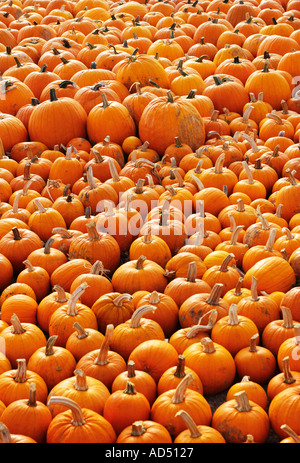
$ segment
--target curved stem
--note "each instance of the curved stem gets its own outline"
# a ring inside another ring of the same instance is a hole
[[[109,349],[111,338],[113,334],[114,327],[112,324],[108,324],[106,328],[105,337],[100,349],[99,350],[99,354],[96,360],[95,359],[95,364],[100,365],[106,365],[108,362],[109,364],[107,356]]]
[[[139,328],[141,325],[140,321],[144,314],[150,312],[150,311],[154,312],[157,308],[157,307],[150,305],[144,305],[135,310],[135,311],[132,316],[130,322],[130,327],[134,329],[135,328]]]
[[[183,410],[179,410],[175,415],[175,417],[181,417],[184,421],[190,433],[190,437],[192,438],[196,438],[201,437],[201,433],[195,422],[191,416],[187,411]]]
[[[76,316],[78,312],[77,311],[77,306],[78,300],[84,292],[88,286],[88,284],[87,283],[83,283],[77,288],[75,290],[71,295],[68,301],[68,306],[67,315],[70,316]]]
[[[72,414],[72,418],[71,423],[74,426],[81,426],[85,424],[85,422],[81,407],[73,400],[67,397],[53,396],[49,398],[48,405],[48,406],[55,405],[65,406],[66,407],[71,410]]]
[[[54,350],[53,348],[58,336],[57,335],[53,335],[48,338],[45,349],[45,354],[46,356],[50,356],[54,354]]]
[[[223,288],[223,284],[221,283],[216,283],[211,290],[211,291],[208,298],[207,298],[205,302],[208,304],[213,305],[218,305],[220,300]]]
[[[22,325],[17,315],[15,314],[13,314],[10,319],[11,324],[12,326],[12,330],[13,334],[22,334],[26,331]]]
[[[192,373],[189,373],[183,378],[177,386],[175,390],[174,394],[172,398],[172,403],[177,404],[182,403],[184,400],[185,396],[185,392],[188,386],[193,380],[194,379]]]

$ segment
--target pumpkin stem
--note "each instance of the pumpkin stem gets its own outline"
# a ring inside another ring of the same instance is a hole
[[[57,285],[56,284],[53,288],[57,293],[57,295],[55,299],[56,302],[62,303],[67,302],[68,299],[66,295],[65,291],[61,286]]]
[[[55,88],[51,88],[50,91],[50,100],[51,102],[58,101],[58,97],[57,99]]]
[[[0,423],[0,443],[12,443],[11,435],[7,427],[1,422]]]
[[[53,396],[51,396],[47,404],[48,406],[55,405],[59,405],[64,406],[71,410],[72,414],[72,422],[71,420],[72,425],[77,426],[83,426],[85,423],[84,417],[80,405],[73,400],[67,397]]]
[[[228,325],[238,325],[240,322],[238,316],[237,309],[237,305],[235,304],[231,304],[230,309],[229,307],[229,312]]]
[[[201,339],[200,342],[202,344],[202,348],[203,352],[208,353],[213,353],[215,352],[215,348],[214,343],[209,337],[205,337]]]
[[[208,298],[206,299],[206,303],[210,305],[218,305],[221,295],[223,288],[223,284],[221,283],[216,283],[213,287],[210,293]]]
[[[178,357],[177,366],[176,364],[176,369],[174,372],[174,376],[180,378],[182,378],[186,376],[185,369],[185,358],[183,355],[179,354]]]
[[[147,430],[146,426],[143,423],[143,421],[136,421],[132,423],[131,434],[131,436],[142,436]]]
[[[183,378],[177,386],[175,390],[175,392],[172,398],[172,403],[174,404],[178,404],[183,402],[185,397],[185,392],[190,383],[192,382],[194,378],[191,372]]]
[[[157,307],[150,305],[144,305],[135,310],[135,311],[132,316],[130,322],[130,327],[134,329],[135,328],[139,328],[141,325],[141,319],[145,313],[147,313],[151,311],[154,312],[157,308]]]
[[[271,252],[273,251],[274,243],[276,238],[276,234],[277,232],[275,228],[271,228],[270,230],[268,239],[265,246],[266,251]]]
[[[194,282],[196,281],[197,271],[197,264],[194,260],[193,262],[190,262],[188,268],[187,281],[190,282]]]
[[[217,310],[213,309],[205,314],[199,319],[198,324],[192,326],[186,333],[186,338],[190,339],[196,336],[200,332],[207,331],[211,330],[217,320],[218,314]],[[207,316],[208,314],[209,316],[208,323],[205,325],[201,325],[203,318]]]
[[[27,404],[30,407],[35,407],[37,406],[36,397],[36,385],[34,382],[30,384],[29,389],[29,398]]]
[[[10,321],[12,326],[12,333],[15,334],[22,334],[26,331],[22,325],[17,315],[15,314],[14,313],[11,317]]]
[[[249,352],[256,352],[257,350],[257,344],[259,336],[259,334],[257,333],[251,337],[250,340]]]
[[[195,422],[191,416],[187,411],[183,410],[179,410],[175,415],[175,417],[181,417],[184,421],[187,426],[190,433],[190,438],[196,438],[201,437],[201,433],[198,427]]]
[[[26,360],[24,359],[17,359],[17,366],[16,373],[14,377],[15,382],[20,383],[26,382],[27,380],[27,371]]]
[[[221,265],[219,269],[219,271],[223,272],[227,272],[228,270],[228,266],[231,261],[231,260],[235,258],[234,254],[231,253],[227,256],[226,256]]]
[[[126,387],[124,391],[123,392],[124,394],[131,395],[136,395],[136,392],[134,383],[133,383],[129,381],[126,382]]]
[[[86,225],[88,233],[88,239],[91,241],[98,241],[100,238],[100,236],[97,230],[96,224],[95,220],[90,220]]]
[[[240,412],[249,412],[252,408],[247,395],[245,391],[241,391],[234,394],[234,397],[236,401],[236,405],[235,408]]]
[[[291,384],[295,382],[296,380],[294,377],[290,368],[290,361],[289,356],[283,358],[282,363],[283,381],[286,384]]]
[[[77,338],[80,339],[84,339],[88,337],[88,331],[83,328],[78,322],[75,322],[73,325],[73,326],[77,332],[76,335]]]
[[[86,391],[89,389],[88,386],[87,382],[86,375],[81,369],[76,369],[74,372],[75,377],[76,379],[74,384],[74,388],[78,391]]]
[[[50,356],[54,354],[54,350],[53,348],[58,336],[57,335],[53,335],[48,338],[45,349],[45,354],[46,356]]]
[[[141,270],[143,269],[143,264],[146,259],[146,257],[145,256],[141,256],[137,259],[136,264],[136,269]]]
[[[105,365],[109,362],[107,356],[112,335],[113,335],[114,325],[110,324],[106,326],[106,330],[104,340],[99,351],[99,354],[96,360],[95,359],[95,364],[100,365]]]
[[[290,308],[283,306],[280,307],[282,313],[283,321],[282,326],[287,329],[292,329],[294,326],[294,324],[291,310],[290,309]]]
[[[68,301],[68,306],[67,315],[70,316],[76,316],[78,312],[77,310],[77,306],[78,300],[80,297],[84,292],[88,286],[88,284],[87,283],[83,283],[77,288],[75,290],[71,295]]]
[[[259,300],[257,288],[258,280],[254,277],[256,276],[252,276],[251,291],[251,300],[253,301],[257,301]]]
[[[300,443],[300,439],[298,435],[291,427],[286,424],[283,424],[281,427],[281,429],[287,433],[289,437],[291,437],[293,439],[294,443]]]
[[[90,274],[95,275],[100,275],[102,276],[104,272],[104,268],[103,263],[99,260],[97,260],[92,266],[90,272]]]

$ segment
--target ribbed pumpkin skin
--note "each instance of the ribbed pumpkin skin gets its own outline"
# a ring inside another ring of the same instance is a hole
[[[60,144],[66,145],[73,137],[86,137],[86,123],[87,115],[80,103],[68,97],[64,97],[53,101],[45,101],[38,105],[36,107],[29,119],[28,129],[29,135],[31,140],[37,140],[46,144],[49,149],[53,149],[55,145]]]
[[[151,101],[147,106],[143,112],[139,124],[139,136],[143,142],[148,141],[151,147],[160,154],[163,154],[166,148],[174,142],[174,138],[179,136],[182,143],[187,143],[194,151],[204,143],[204,125],[201,116],[191,103],[184,101],[178,96],[173,98],[167,97],[159,97]]]
[[[296,281],[295,275],[293,270],[289,263],[280,257],[268,257],[263,259],[257,263],[250,269],[246,273],[243,283],[244,287],[251,288],[252,276],[256,277],[258,281],[258,291],[264,291],[269,294],[275,291],[279,291],[286,292],[290,290]]]

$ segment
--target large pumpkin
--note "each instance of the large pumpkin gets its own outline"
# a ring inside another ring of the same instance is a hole
[[[52,89],[50,93],[50,100],[45,101],[36,106],[29,120],[28,129],[29,135],[32,140],[44,142],[48,148],[53,149],[55,145],[66,144],[74,137],[86,137],[86,124],[87,114],[81,105],[73,99],[65,97],[61,98],[57,98],[55,91]]]
[[[179,137],[182,143],[185,143],[195,150],[204,144],[205,137],[203,120],[199,113],[192,104],[178,96],[173,97],[170,91],[167,97],[157,97],[148,104],[144,110],[140,119],[139,126],[139,137],[143,142],[148,141],[152,149],[156,150],[159,154],[164,154],[165,149],[174,142],[174,137]]]

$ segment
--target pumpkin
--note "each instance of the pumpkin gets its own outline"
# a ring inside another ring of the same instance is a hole
[[[54,160],[51,166],[49,174],[49,180],[57,181],[58,179],[65,185],[69,185],[72,187],[75,182],[82,176],[83,171],[83,167],[79,160],[72,156],[72,149],[68,148],[65,155]],[[53,197],[53,200],[57,199],[57,197]]]
[[[63,379],[54,386],[49,393],[48,400],[53,396],[58,396],[67,397],[72,399],[81,406],[86,406],[90,409],[102,415],[105,402],[110,394],[106,386],[98,380],[85,374],[82,370],[76,369],[72,375]],[[64,407],[56,404],[49,407],[53,417],[66,409]]]
[[[13,314],[9,322],[9,325],[1,331],[1,338],[5,343],[5,354],[13,369],[17,367],[17,359],[22,357],[28,362],[30,356],[34,353],[36,349],[40,348],[46,345],[46,338],[43,332],[36,324],[21,322],[17,315]]]
[[[269,294],[275,291],[279,291],[286,292],[291,289],[291,288],[295,282],[295,274],[290,264],[286,260],[281,257],[277,257],[268,257],[259,261],[259,262],[253,265],[246,273],[244,279],[244,285],[247,289],[251,287],[252,279],[253,276],[258,280],[257,287],[258,292],[265,291]],[[272,275],[272,279],[266,280],[266,275]],[[280,281],[277,280],[277,275],[279,275],[280,270]],[[276,272],[271,270],[276,268]]]
[[[173,97],[169,91],[167,98],[160,97],[151,101],[147,106],[143,112],[139,124],[139,136],[143,142],[147,140],[152,148],[156,150],[158,153],[163,154],[166,148],[173,143],[174,137],[179,136],[182,143],[186,143],[194,150],[200,147],[204,141],[204,127],[202,119],[197,110],[186,100],[184,101],[178,96]],[[162,125],[160,121],[167,119],[169,123],[170,130],[161,132]],[[191,125],[187,129],[187,114],[189,114],[189,118]],[[178,110],[180,110],[180,118],[178,115]]]
[[[111,348],[122,356],[126,360],[128,360],[129,356],[134,348],[142,342],[151,339],[158,339],[163,340],[165,339],[165,335],[160,325],[154,320],[148,319],[143,317],[144,313],[157,310],[155,306],[147,305],[142,305],[134,311],[130,319],[121,324],[117,325],[114,330],[111,340]]]
[[[270,422],[269,417],[265,410],[259,405],[249,399],[245,391],[241,391],[234,394],[234,399],[226,401],[217,408],[212,417],[212,426],[222,434],[227,443],[243,443],[247,440],[247,435],[251,434],[255,442],[260,442],[262,443],[266,441],[270,430]]]
[[[164,269],[157,263],[149,260],[144,256],[140,256],[138,259],[121,264],[113,274],[111,281],[115,291],[120,292],[127,292],[131,294],[138,290],[142,289],[150,291],[156,290],[160,292],[164,292],[164,290],[167,285],[167,280],[164,274]]]
[[[297,301],[299,293],[297,285],[285,293],[281,301],[281,306],[286,307],[291,311],[292,318],[298,322],[299,318],[297,308]]]
[[[107,421],[111,423],[117,435],[119,435],[122,430],[133,422],[139,419],[144,420],[150,418],[150,405],[147,398],[140,392],[137,392],[133,383],[127,381],[126,387],[123,391],[119,390],[112,392],[105,403],[103,413],[103,417],[107,419]],[[123,411],[127,413],[118,413]]]
[[[203,385],[203,390],[204,394],[211,395],[225,390],[232,384],[236,373],[236,367],[233,357],[227,349],[221,345],[214,342],[208,337],[204,337],[200,341],[187,347],[183,353],[186,359],[186,365],[193,369],[198,375]],[[220,366],[226,364],[226,371]]]
[[[290,365],[290,360],[288,355],[282,359],[282,368],[281,372],[273,376],[268,383],[267,388],[267,394],[270,401],[280,392],[288,388],[298,386],[299,379],[300,377],[299,372],[291,370]]]
[[[204,282],[208,284],[212,287],[216,283],[220,283],[224,285],[221,292],[221,298],[229,290],[235,287],[240,277],[238,270],[232,266],[229,265],[230,261],[235,257],[233,253],[229,253],[225,258],[220,266],[213,266],[207,269],[202,278]]]
[[[137,308],[141,307],[141,306],[150,304],[152,307],[156,307],[155,311],[145,312],[144,317],[154,320],[160,325],[164,333],[167,338],[174,332],[177,327],[178,323],[178,307],[171,297],[167,296],[166,294],[160,293],[156,291],[153,291],[141,297],[137,304]]]
[[[294,327],[294,336],[286,339],[281,344],[278,350],[277,357],[277,361],[280,371],[283,367],[282,365],[283,359],[287,356],[289,356],[290,363],[291,369],[297,371],[298,369],[298,356],[297,352],[298,348],[298,342],[299,324],[295,322]]]
[[[143,420],[145,421],[138,420],[123,429],[118,436],[116,442],[120,444],[127,443],[171,443],[172,441],[171,437],[169,433],[164,426],[160,424],[150,420]]]
[[[194,390],[187,388],[193,379],[193,375],[189,373],[182,379],[175,389],[171,389],[159,395],[151,407],[151,419],[165,426],[170,433],[173,439],[181,432],[185,429],[185,423],[176,415],[178,411],[182,409],[188,412],[192,417],[195,422],[199,425],[209,425],[211,421],[212,412],[209,404],[202,394]]]
[[[265,295],[258,296],[259,292],[258,288],[258,284],[259,280],[253,276],[252,278],[251,291],[251,295],[241,299],[237,305],[237,314],[248,317],[253,321],[261,335],[267,324],[271,322],[280,318],[280,311],[278,306],[274,300]]]
[[[124,322],[129,319],[132,315],[135,309],[133,302],[133,296],[128,293],[120,293],[116,291],[112,291],[114,292],[106,293],[99,297],[91,307],[96,316],[98,324],[98,328],[101,333],[105,333],[107,324],[112,324],[116,326]]]
[[[116,435],[112,426],[102,415],[87,408],[83,408],[70,398],[59,396],[51,396],[48,402],[48,406],[61,405],[68,408],[68,410],[58,414],[51,422],[48,428],[46,440],[48,444],[57,442],[66,443],[114,443],[116,440]]]
[[[216,430],[210,426],[204,425],[197,425],[193,419],[187,411],[183,410],[179,410],[175,416],[182,418],[186,425],[187,429],[179,433],[175,439],[174,438],[174,443],[178,444],[187,443],[225,443],[225,440],[220,432]]]
[[[226,401],[234,399],[234,395],[242,390],[246,392],[248,399],[261,406],[266,411],[268,404],[268,397],[266,392],[263,387],[259,384],[251,380],[249,376],[244,376],[241,381],[236,383],[231,386],[227,392]]]
[[[54,335],[58,337],[56,341],[58,346],[64,347],[70,334],[74,331],[74,322],[76,321],[80,323],[83,327],[87,327],[97,329],[97,319],[92,309],[80,302],[79,303],[80,297],[85,291],[87,284],[84,283],[77,287],[71,295],[67,303],[57,308],[50,317],[49,324],[49,335],[52,336]]]
[[[36,319],[37,309],[38,305],[36,299],[30,296],[23,294],[17,294],[9,297],[4,301],[1,307],[1,318],[9,324],[11,318],[14,313],[17,315],[21,322],[28,323],[36,324]]]
[[[211,335],[212,341],[224,346],[231,354],[234,357],[240,349],[249,345],[249,341],[253,335],[258,333],[258,328],[251,318],[238,314],[236,304],[231,304],[228,311],[228,315],[225,316],[216,321],[216,322],[212,328]]]
[[[143,254],[147,259],[155,262],[163,268],[165,268],[165,266],[172,256],[170,249],[167,243],[161,237],[157,235],[151,234],[151,230],[149,230],[148,234],[144,234],[133,241],[130,246],[129,250],[129,254],[130,260],[134,260],[138,259]]]
[[[29,254],[27,259],[31,264],[31,265],[43,268],[49,274],[50,278],[50,282],[52,286],[56,283],[51,280],[53,272],[59,268],[62,265],[67,264],[68,260],[67,256],[61,251],[55,248],[52,248],[52,244],[54,239],[51,236],[46,242],[44,246],[33,251]]]
[[[28,399],[30,384],[35,383],[36,387],[36,399],[45,404],[47,400],[47,396],[48,392],[46,383],[40,375],[27,369],[26,360],[24,359],[17,359],[17,368],[5,371],[1,373],[0,391],[1,401],[7,406],[16,400],[23,399]]]
[[[109,390],[115,378],[122,372],[126,370],[126,363],[122,356],[108,348],[110,348],[110,343],[114,328],[112,324],[106,325],[105,337],[99,348],[89,352],[81,357],[77,363],[76,368],[82,370],[87,376],[91,376],[101,381]]]
[[[258,340],[259,336],[256,332],[250,339],[249,346],[238,351],[234,358],[237,373],[240,378],[248,374],[253,381],[262,384],[268,382],[274,374],[276,370],[276,359],[270,350],[262,346],[258,345]]]
[[[1,293],[12,281],[13,275],[13,268],[11,262],[2,254],[0,254],[0,279],[1,283],[0,285],[0,289]]]
[[[83,283],[87,283],[88,286],[84,292],[81,297],[81,302],[91,308],[96,301],[104,294],[109,293],[113,291],[113,287],[111,283],[108,278],[104,275],[104,270],[102,262],[98,260],[93,265],[89,273],[80,275],[75,278],[72,283],[70,289],[71,293]]]
[[[20,272],[17,278],[17,282],[24,283],[28,284],[33,290],[36,296],[37,301],[39,302],[49,293],[50,285],[50,277],[46,270],[41,267],[35,267],[27,260],[25,263],[26,268]]]
[[[81,105],[76,101],[72,99],[65,100],[57,97],[54,89],[50,89],[50,100],[40,103],[32,114],[29,121],[28,130],[31,139],[42,141],[48,148],[52,148],[56,145],[61,143],[66,145],[73,137],[78,136],[86,137],[86,126],[87,114]],[[48,129],[50,121],[54,129],[49,132]],[[47,120],[47,126],[40,125],[43,120]],[[72,125],[66,122],[72,120]],[[59,112],[60,118],[56,117]]]
[[[45,403],[36,400],[36,387],[35,383],[31,383],[29,389],[29,394],[27,398],[17,400],[9,404],[6,408],[6,414],[2,413],[1,418],[2,423],[9,428],[11,433],[24,435],[29,437],[39,444],[45,442],[47,430],[49,425],[52,420],[52,415]]]
[[[21,228],[13,227],[9,232],[0,239],[0,253],[6,257],[13,265],[14,273],[18,274],[22,270],[25,268],[24,262],[33,251],[42,248],[42,242],[40,237],[34,232],[25,228]]]
[[[299,385],[294,387],[288,388],[280,392],[271,400],[268,413],[269,415],[270,422],[275,433],[281,438],[285,438],[285,433],[281,426],[285,424],[291,427],[297,434],[299,433],[297,421],[296,423],[294,419],[295,415],[294,413],[297,409],[298,405],[298,397]],[[291,407],[291,400],[293,405]]]
[[[217,319],[222,318],[228,314],[229,305],[222,300],[221,296],[223,285],[216,283],[209,293],[195,294],[189,297],[180,305],[179,312],[179,322],[181,327],[183,328],[195,325],[201,320],[203,322],[208,320],[211,310],[215,310],[217,313]]]
[[[75,332],[71,333],[66,342],[66,349],[72,353],[77,362],[84,355],[92,350],[97,349],[99,345],[104,339],[104,335],[97,330],[90,328],[83,328],[77,321],[74,324]]]
[[[117,390],[124,390],[128,381],[134,384],[135,390],[141,392],[148,400],[151,406],[156,398],[157,394],[157,388],[156,383],[152,377],[146,372],[135,368],[135,361],[128,361],[126,370],[118,374],[114,380],[111,386],[111,391],[113,392]]]
[[[108,134],[112,142],[121,144],[125,137],[136,135],[136,128],[135,123],[127,108],[117,101],[108,101],[105,94],[103,92],[102,97],[103,103],[97,105],[92,108],[87,116],[87,133],[90,140],[92,140],[93,144],[101,142]],[[117,126],[122,127],[122,131],[117,132],[115,129]],[[99,126],[104,128],[100,132],[99,131]],[[102,121],[106,123],[102,125]]]
[[[278,351],[283,341],[287,340],[286,339],[294,336],[294,322],[291,311],[288,307],[281,305],[280,308],[282,315],[282,319],[275,320],[267,324],[262,333],[262,344],[270,350],[277,358]]]
[[[36,349],[32,354],[28,360],[28,368],[40,375],[45,381],[49,391],[60,381],[71,375],[76,365],[76,361],[72,354],[65,348],[58,346],[54,346],[57,336],[54,335],[49,337],[45,346]]]
[[[203,389],[202,384],[197,374],[190,368],[185,366],[185,357],[182,355],[178,355],[177,365],[173,367],[167,369],[162,375],[159,380],[157,384],[157,394],[159,395],[166,391],[171,389],[175,389],[180,382],[187,374],[191,373],[193,376],[193,381],[189,384],[189,388],[197,391],[203,394]]]

